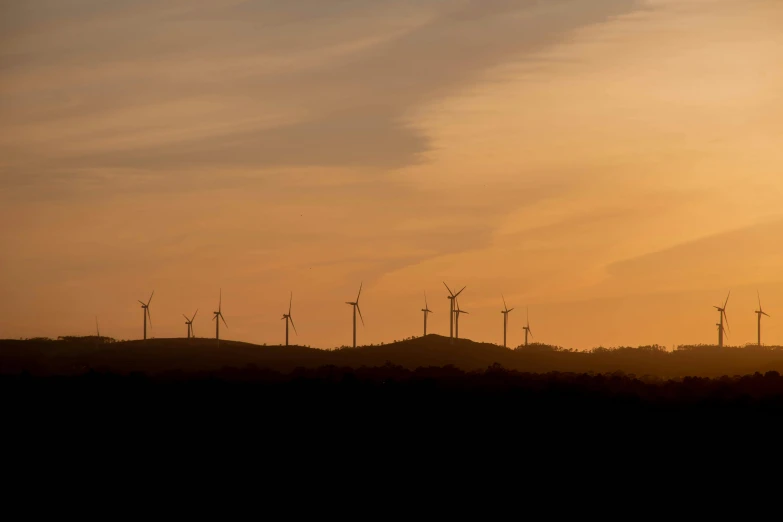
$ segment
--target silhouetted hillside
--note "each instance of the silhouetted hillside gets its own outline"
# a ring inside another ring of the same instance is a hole
[[[250,366],[288,373],[297,368],[316,368],[328,365],[353,368],[382,366],[388,362],[410,369],[423,367],[452,365],[463,370],[482,370],[496,363],[513,370],[536,373],[559,372],[588,373],[611,373],[619,371],[642,377],[674,378],[688,376],[714,377],[740,375],[771,371],[783,372],[783,350],[775,347],[718,348],[713,346],[682,347],[673,353],[656,346],[610,349],[598,348],[589,352],[580,352],[538,344],[511,350],[493,344],[459,340],[452,345],[447,338],[436,335],[383,345],[325,350],[296,346],[262,346],[233,341],[221,341],[219,347],[214,339],[153,339],[145,341],[119,341],[97,337],[0,341],[0,372],[7,374],[26,372],[37,375],[70,375],[83,373],[91,369],[121,373],[142,372],[152,374],[175,371],[187,373],[213,371],[226,367],[242,368]]]
[[[266,430],[292,427],[320,432],[325,428],[353,424],[367,435],[370,421],[376,428],[412,430],[425,425],[450,425],[460,431],[479,431],[490,423],[536,430],[559,428],[579,429],[598,423],[626,423],[632,419],[650,423],[653,418],[691,422],[698,417],[725,423],[727,414],[756,415],[755,419],[778,419],[783,409],[783,377],[777,372],[716,379],[690,377],[679,380],[644,381],[621,373],[592,375],[556,372],[540,374],[510,370],[496,364],[481,371],[468,372],[452,367],[424,367],[413,370],[391,364],[375,367],[353,368],[329,366],[284,373],[253,367],[189,374],[174,372],[153,376],[135,373],[126,375],[91,371],[81,375],[36,377],[26,374],[0,375],[0,395],[18,398],[5,404],[4,415],[35,420],[93,423],[117,421],[130,426],[141,420],[180,423],[183,419],[200,424],[200,429],[223,429],[226,419]]]
[[[50,342],[49,363],[100,361],[135,368],[187,367],[183,370],[169,368],[154,375],[135,372],[121,373],[91,370],[71,375],[33,375],[6,371],[0,377],[1,416],[12,438],[7,447],[37,455],[44,451],[102,458],[140,447],[168,462],[173,450],[200,464],[205,448],[216,448],[223,460],[228,449],[243,448],[229,460],[245,465],[248,452],[257,451],[263,456],[263,471],[273,462],[298,470],[321,455],[337,455],[341,464],[347,455],[368,459],[381,469],[418,462],[437,469],[447,461],[464,468],[476,462],[504,463],[504,455],[521,455],[527,470],[532,465],[565,469],[575,455],[594,455],[602,466],[608,450],[623,458],[636,448],[660,450],[662,443],[670,443],[683,458],[692,459],[696,450],[715,458],[718,445],[737,445],[740,436],[753,432],[757,440],[774,432],[783,411],[783,379],[778,372],[715,379],[688,377],[679,380],[643,379],[618,371],[601,374],[516,371],[495,363],[478,370],[465,371],[454,366],[421,366],[415,369],[389,363],[376,366],[315,365],[317,358],[352,360],[356,364],[397,354],[388,346],[328,352],[299,348],[292,351],[300,357],[279,356],[286,349],[227,343],[225,356],[216,357],[208,345],[190,349],[193,356],[187,364],[175,364],[184,347],[162,340],[156,348],[169,351],[163,357],[142,349],[143,357],[127,355],[140,343],[114,343],[122,348],[112,357],[102,350],[80,345],[80,354],[58,342]],[[598,364],[604,357],[621,356],[609,365],[622,366],[624,357],[650,355],[642,349],[590,354],[553,351],[553,363]],[[475,355],[461,356],[463,350],[483,346],[467,342],[449,351],[437,340],[429,358],[455,357],[474,365]],[[297,358],[315,366],[278,372],[247,362],[248,352],[273,365],[276,356],[289,368]],[[416,365],[416,342],[401,343],[400,357]],[[503,354],[522,365],[519,352],[508,350]],[[219,364],[231,360],[246,363],[218,368]],[[464,463],[466,447],[476,453]],[[553,464],[553,458],[566,455],[562,464]],[[550,364],[534,358],[535,365]]]

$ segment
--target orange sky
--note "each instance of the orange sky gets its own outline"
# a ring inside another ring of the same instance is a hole
[[[783,345],[783,4],[778,0],[427,0],[285,1],[193,0],[159,1],[29,0],[0,5],[0,338],[92,334],[97,313],[103,334],[119,338],[141,337],[141,300],[154,289],[152,337],[181,336],[186,330],[181,314],[201,309],[194,325],[198,336],[214,335],[210,316],[222,286],[227,338],[260,343],[282,343],[289,290],[293,291],[298,343],[329,348],[351,342],[351,301],[363,280],[361,345],[421,334],[423,291],[427,291],[431,308],[430,331],[448,334],[447,302],[441,280],[465,290],[460,333],[476,340],[502,342],[501,292],[517,310],[510,315],[510,345],[522,343],[524,307],[529,306],[535,340],[582,349],[603,345],[714,343],[717,305],[731,288],[729,344],[743,344],[755,338],[756,289],[772,317],[764,323],[765,342]]]

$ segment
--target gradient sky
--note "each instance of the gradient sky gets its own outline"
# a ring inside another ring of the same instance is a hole
[[[524,308],[529,306],[535,340],[582,349],[603,345],[715,343],[718,305],[731,289],[729,344],[743,344],[755,338],[756,289],[772,318],[765,322],[765,342],[783,345],[783,3],[779,0],[134,0],[0,0],[0,338],[92,334],[97,313],[103,334],[119,338],[141,337],[141,300],[154,289],[152,337],[182,336],[186,330],[181,314],[200,310],[194,325],[198,336],[215,334],[210,318],[222,287],[227,339],[281,344],[289,293],[293,290],[297,343],[327,348],[351,342],[351,309],[348,305],[363,280],[361,343],[376,343],[421,334],[423,291],[429,293],[431,332],[448,334],[448,301],[441,281],[468,288],[461,298],[463,336],[502,343],[501,292],[511,307],[509,343],[522,343]]]

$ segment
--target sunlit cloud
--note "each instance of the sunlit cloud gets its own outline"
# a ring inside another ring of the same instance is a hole
[[[432,331],[442,331],[437,308],[443,280],[470,285],[463,302],[472,309],[465,331],[478,338],[499,342],[497,302],[501,292],[518,306],[531,305],[543,340],[584,348],[600,344],[652,342],[647,313],[653,310],[666,342],[711,340],[712,320],[682,322],[682,313],[702,318],[701,302],[727,289],[776,288],[780,212],[783,123],[783,6],[765,0],[627,0],[289,1],[147,1],[34,0],[0,3],[0,217],[3,221],[0,275],[0,336],[79,334],[100,313],[110,336],[137,336],[135,301],[156,288],[156,336],[178,335],[180,313],[211,304],[222,287],[231,337],[256,342],[276,342],[280,336],[278,309],[294,290],[302,343],[328,347],[348,341],[350,315],[343,304],[364,280],[363,309],[369,322],[360,343],[400,338],[418,325],[421,294],[433,293]],[[636,317],[624,309],[635,301],[647,303]],[[512,319],[511,344],[522,336]],[[770,325],[770,341],[783,334]]]

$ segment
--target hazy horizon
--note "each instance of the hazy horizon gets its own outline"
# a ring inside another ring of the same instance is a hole
[[[186,1],[0,0],[0,338],[93,334],[97,314],[103,335],[125,339],[142,337],[141,301],[153,291],[151,337],[181,337],[187,332],[182,315],[200,309],[193,326],[199,338],[214,335],[212,316],[222,287],[226,339],[272,344],[283,343],[289,292],[293,291],[294,344],[327,347],[351,344],[351,302],[363,281],[358,345],[421,335],[425,290],[430,302],[429,332],[448,336],[448,302],[442,281],[464,290],[460,336],[502,345],[502,293],[511,308],[508,346],[521,345],[526,305],[536,342],[586,349],[598,346],[716,343],[717,306],[731,289],[729,346],[756,341],[757,289],[768,314],[761,325],[764,344],[783,345],[783,209],[783,4],[777,0],[399,0]]]

